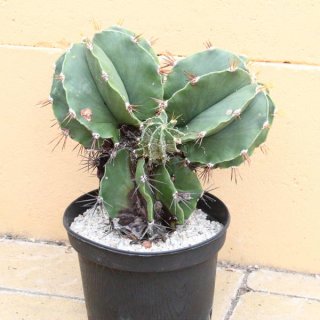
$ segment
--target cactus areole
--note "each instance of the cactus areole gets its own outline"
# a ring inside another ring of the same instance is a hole
[[[218,168],[231,168],[234,177],[239,165],[245,161],[249,162],[252,151],[265,142],[273,117],[275,107],[265,87],[256,81],[247,68],[247,62],[245,58],[223,50],[214,48],[210,45],[203,51],[177,61],[173,56],[164,56],[161,63],[147,40],[121,27],[115,26],[96,34],[93,38],[71,46],[56,62],[50,98],[43,104],[52,104],[54,114],[62,132],[56,139],[54,149],[61,141],[64,146],[68,137],[76,141],[83,160],[84,169],[96,170],[100,182],[98,195],[94,200],[93,206],[102,210],[111,218],[119,217],[119,224],[124,226],[127,235],[137,240],[161,237],[163,230],[185,222],[193,211],[204,192],[198,177],[206,179],[211,170]]]

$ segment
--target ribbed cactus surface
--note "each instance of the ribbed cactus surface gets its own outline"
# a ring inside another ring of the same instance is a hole
[[[124,225],[126,219],[132,222],[133,217],[137,217],[147,225],[169,221],[182,224],[194,210],[198,200],[204,193],[195,170],[202,169],[205,174],[215,168],[237,167],[249,158],[255,148],[265,142],[272,121],[275,107],[264,86],[254,81],[247,68],[245,58],[226,51],[210,47],[203,51],[177,61],[172,57],[166,57],[164,66],[160,66],[158,58],[147,41],[128,30],[117,26],[96,34],[93,39],[74,45],[57,60],[50,97],[54,112],[61,129],[61,142],[70,136],[82,146],[88,168],[97,168],[100,184],[98,201],[110,217],[119,217]]]

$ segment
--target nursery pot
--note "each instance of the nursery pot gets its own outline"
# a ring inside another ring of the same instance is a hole
[[[87,312],[89,320],[207,320],[211,318],[217,259],[218,252],[224,243],[230,218],[228,210],[222,201],[208,193],[205,201],[199,200],[198,207],[207,213],[209,219],[217,220],[224,225],[221,231],[215,236],[194,246],[173,251],[153,253],[139,253],[120,250],[98,244],[75,233],[69,228],[74,218],[84,211],[80,201],[90,199],[87,193],[71,203],[64,213],[64,225],[67,231],[71,245],[78,252]],[[94,190],[91,194],[97,193]]]

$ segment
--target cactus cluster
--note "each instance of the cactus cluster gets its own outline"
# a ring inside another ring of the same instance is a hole
[[[265,142],[272,121],[275,107],[265,87],[254,80],[247,68],[247,62],[245,58],[226,51],[214,48],[209,44],[205,50],[177,61],[172,55],[164,57],[162,66],[148,41],[130,31],[118,26],[114,26],[95,35],[92,40],[85,39],[82,43],[72,45],[56,62],[50,98],[46,103],[52,103],[53,111],[61,130],[61,134],[56,141],[65,143],[68,137],[77,141],[84,158],[85,166],[97,170],[100,181],[99,194],[95,201],[111,218],[118,217],[119,221],[134,238],[146,237],[150,230],[167,225],[174,228],[174,224],[183,224],[196,207],[197,202],[204,193],[196,171],[201,170],[204,177],[214,168],[235,168],[245,161],[249,161],[253,150]]]

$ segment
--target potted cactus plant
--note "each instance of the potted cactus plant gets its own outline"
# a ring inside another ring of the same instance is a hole
[[[87,39],[73,46],[59,58],[56,64],[50,99],[43,104],[52,103],[54,113],[61,130],[54,148],[61,142],[63,148],[68,137],[76,141],[85,166],[90,170],[96,169],[99,180],[99,189],[82,196],[71,204],[65,212],[64,221],[71,243],[78,252],[89,319],[98,320],[118,319],[205,320],[210,318],[213,294],[217,253],[223,244],[229,220],[228,210],[220,200],[204,191],[198,177],[206,179],[214,168],[231,168],[234,177],[239,164],[249,160],[254,149],[264,143],[273,119],[274,105],[265,87],[253,79],[248,70],[245,58],[226,51],[213,48],[208,42],[206,50],[177,61],[172,55],[165,56],[161,65],[149,42],[122,27],[114,26],[95,35],[92,41]],[[70,227],[74,219],[84,212],[83,203],[90,204],[92,213],[104,214],[109,222],[102,226],[107,233],[115,229],[135,245],[141,243],[147,248],[156,242],[163,241],[181,225],[185,224],[197,207],[206,212],[208,219],[219,221],[222,226],[218,234],[200,243],[184,248],[161,252],[136,252],[122,250],[97,243],[78,234]]]

